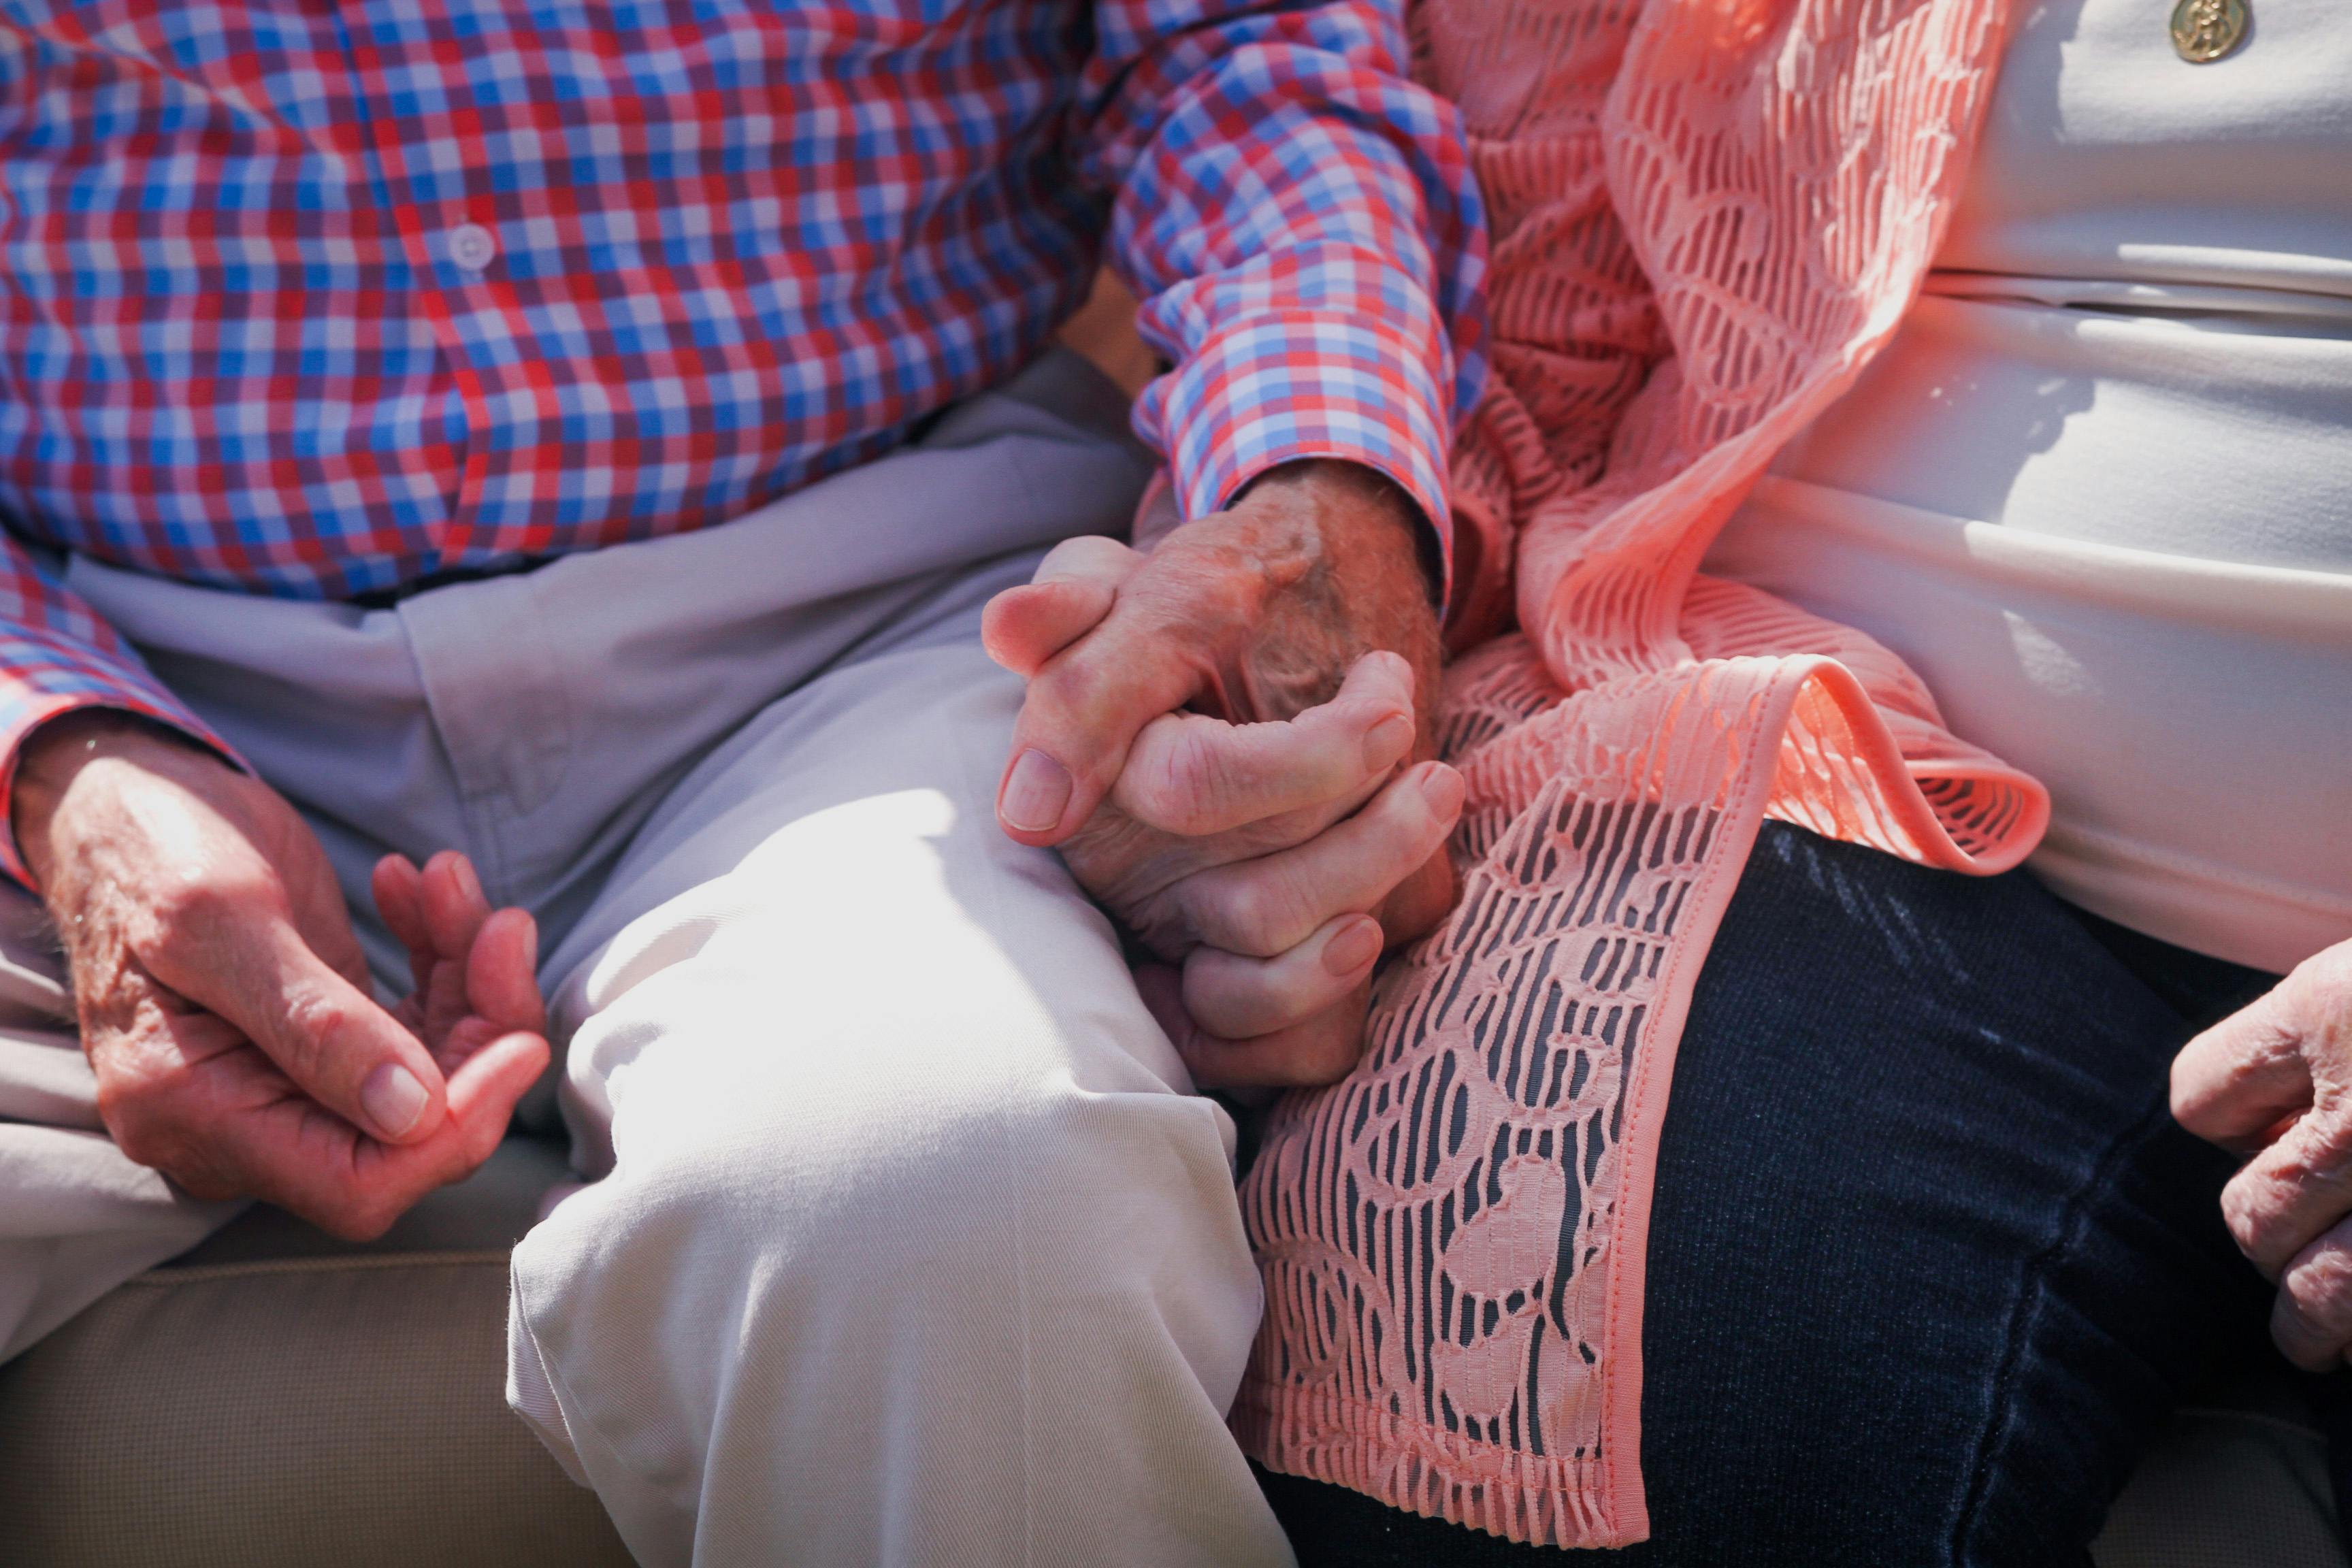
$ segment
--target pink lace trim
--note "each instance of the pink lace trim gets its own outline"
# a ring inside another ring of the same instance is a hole
[[[1941,235],[2002,41],[2001,0],[1423,0],[1416,18],[1421,69],[1464,105],[1495,223],[1496,382],[1456,458],[1460,646],[1482,641],[1508,617],[1513,561],[1521,634],[1486,642],[1450,672],[1443,744],[1470,782],[1454,849],[1465,893],[1454,918],[1382,975],[1364,1061],[1341,1085],[1283,1102],[1243,1196],[1267,1289],[1267,1314],[1234,1419],[1246,1447],[1275,1468],[1349,1485],[1400,1507],[1540,1544],[1619,1546],[1648,1533],[1639,1458],[1643,1279],[1656,1142],[1691,987],[1765,815],[1935,866],[1987,874],[2018,864],[2046,826],[2047,797],[2034,781],[1948,734],[1925,687],[1885,648],[1755,591],[1695,574],[1706,545],[1782,442],[1844,388],[1900,318]]]

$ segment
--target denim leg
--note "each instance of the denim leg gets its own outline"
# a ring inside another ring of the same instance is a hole
[[[2268,1289],[2237,1255],[2220,1222],[2216,1196],[2233,1162],[2179,1130],[2166,1111],[2167,1068],[2190,1023],[2028,875],[1968,879],[1767,823],[1696,991],[1663,1138],[1650,1238],[1643,1456],[1654,1531],[1650,1542],[1593,1561],[1633,1564],[2076,1564],[2141,1447],[2187,1384],[2261,1346]],[[1271,1477],[1267,1486],[1305,1563],[1465,1564],[1560,1561],[1564,1555],[1401,1514],[1337,1488]]]

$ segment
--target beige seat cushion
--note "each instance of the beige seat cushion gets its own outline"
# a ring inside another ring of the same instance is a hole
[[[592,1494],[573,1487],[503,1403],[506,1255],[563,1168],[552,1149],[517,1139],[469,1182],[432,1197],[373,1247],[352,1247],[273,1211],[254,1211],[194,1252],[118,1289],[0,1373],[0,1565],[36,1568],[625,1568],[629,1560]],[[2324,1447],[2293,1379],[2282,1371],[2189,1407],[2149,1453],[2093,1552],[2098,1568],[2352,1568],[2337,1543]]]
[[[0,1372],[0,1564],[30,1568],[625,1568],[630,1561],[593,1494],[573,1486],[503,1401],[508,1253],[562,1164],[550,1149],[514,1141],[469,1183],[431,1198],[381,1243],[352,1247],[270,1210],[250,1213],[183,1260],[130,1281]]]

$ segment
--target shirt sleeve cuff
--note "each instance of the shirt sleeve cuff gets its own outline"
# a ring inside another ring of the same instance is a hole
[[[1428,332],[1329,312],[1298,310],[1255,316],[1214,335],[1147,390],[1137,409],[1138,431],[1167,455],[1183,516],[1188,520],[1223,509],[1248,482],[1275,467],[1310,458],[1360,462],[1386,475],[1415,501],[1436,532],[1443,605],[1452,592],[1452,527],[1445,489],[1447,350]]]

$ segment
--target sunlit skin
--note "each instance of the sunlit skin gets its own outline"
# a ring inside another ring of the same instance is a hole
[[[1377,953],[1439,919],[1452,892],[1442,844],[1461,805],[1459,776],[1423,756],[1439,654],[1412,509],[1378,477],[1329,464],[1272,475],[1230,511],[1174,531],[1147,558],[1105,540],[1074,542],[990,613],[991,649],[1035,679],[1015,750],[1061,757],[1072,779],[1058,820],[1015,837],[1060,846],[1075,870],[1170,961],[1139,982],[1204,1083],[1326,1081],[1354,1060]],[[374,1002],[348,911],[316,837],[281,796],[200,745],[128,715],[93,710],[44,724],[19,752],[11,824],[63,941],[105,1124],[125,1152],[200,1197],[268,1199],[347,1237],[374,1237],[432,1187],[460,1178],[488,1156],[549,1057],[530,915],[489,907],[465,858],[445,851],[419,868],[395,857],[377,866],[372,892],[387,928],[410,949],[414,994],[393,1009]]]
[[[1444,844],[1462,809],[1461,777],[1429,756],[1441,654],[1419,517],[1388,480],[1349,464],[1316,462],[1275,470],[1228,509],[1146,540],[1148,553],[1104,538],[1069,541],[1046,559],[1030,586],[1007,591],[990,605],[982,635],[993,658],[1030,680],[999,800],[1000,823],[1017,840],[1058,847],[1078,881],[1164,961],[1138,973],[1143,994],[1202,1086],[1305,1085],[1336,1080],[1360,1055],[1372,969],[1384,948],[1417,936],[1444,916],[1454,888]]]
[[[514,1105],[549,1061],[531,916],[520,910],[491,910],[465,858],[445,851],[421,870],[394,856],[375,868],[374,895],[389,928],[410,950],[415,994],[393,1010],[375,1003],[342,897],[314,835],[281,796],[205,750],[134,719],[93,710],[44,725],[19,754],[12,823],[62,939],[103,1121],[121,1149],[200,1198],[267,1198],[347,1238],[375,1237],[421,1195],[475,1169],[502,1138]]]

